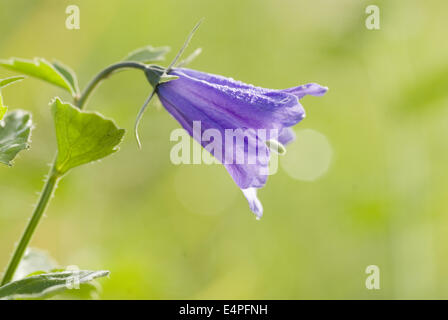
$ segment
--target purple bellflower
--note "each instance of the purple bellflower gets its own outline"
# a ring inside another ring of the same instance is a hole
[[[135,126],[135,131],[138,143],[138,125],[143,113],[152,97],[156,94],[164,107],[198,143],[213,155],[219,162],[223,164],[247,199],[251,209],[258,219],[263,215],[263,207],[257,196],[257,190],[265,185],[269,171],[270,147],[274,140],[274,145],[285,145],[294,140],[295,135],[291,127],[300,122],[305,116],[305,112],[299,101],[306,95],[321,96],[327,92],[328,88],[312,83],[287,89],[279,90],[261,88],[225,77],[184,68],[175,68],[174,66],[201,22],[199,22],[189,35],[184,45],[168,68],[152,65],[147,67],[146,74],[148,80],[154,89],[139,112]],[[229,131],[238,133],[233,136],[230,146],[227,142],[215,145],[216,136],[204,138],[209,131],[217,132],[221,138]],[[200,123],[199,133],[196,132],[195,123]],[[241,142],[234,147],[233,139]],[[213,148],[209,148],[210,144],[214,144]]]
[[[210,142],[203,139],[197,140],[198,135],[193,133],[193,122],[197,121],[201,123],[199,138],[208,129],[218,130],[224,138],[226,129],[253,129],[252,133],[247,136],[243,146],[230,150],[226,150],[226,145],[222,145],[222,150],[212,150],[211,152],[226,168],[249,202],[250,208],[259,219],[263,213],[263,208],[257,196],[257,189],[262,187],[266,184],[270,150],[266,143],[267,139],[273,139],[269,135],[261,136],[257,134],[258,129],[278,129],[276,140],[284,146],[294,139],[294,133],[291,128],[305,117],[305,112],[299,100],[307,95],[320,96],[326,94],[327,88],[313,83],[283,90],[276,90],[257,87],[217,75],[210,74],[184,68],[176,68],[170,71],[169,75],[179,77],[175,80],[159,84],[156,91],[161,102],[168,112],[181,124],[183,128],[205,148]],[[225,157],[229,155],[235,159],[241,156],[247,161],[241,163],[231,162],[227,164]],[[248,163],[249,151],[253,150],[257,153],[255,163]]]

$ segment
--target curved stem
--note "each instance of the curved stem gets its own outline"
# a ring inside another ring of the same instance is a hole
[[[45,211],[53,194],[58,182],[61,177],[55,169],[56,157],[49,172],[48,178],[45,184],[37,205],[34,210],[31,217],[17,246],[9,263],[4,275],[0,286],[3,286],[12,280],[15,272],[22,258],[35,231],[37,226]],[[106,68],[96,75],[89,83],[79,98],[75,98],[74,104],[80,109],[83,108],[88,98],[101,81],[106,78],[118,69],[129,68],[134,68],[142,70],[146,69],[146,65],[135,62],[120,62]]]
[[[98,85],[99,83],[110,75],[115,71],[119,69],[128,68],[134,68],[142,70],[146,70],[146,65],[136,62],[127,61],[123,62],[120,62],[112,65],[106,68],[99,73],[91,80],[82,93],[79,99],[75,99],[75,104],[78,108],[82,109],[90,95]]]

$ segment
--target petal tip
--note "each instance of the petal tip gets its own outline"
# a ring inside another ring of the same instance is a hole
[[[316,83],[312,83],[308,85],[309,92],[308,94],[315,96],[322,96],[328,92],[329,88],[326,86],[322,86]]]
[[[320,97],[318,96],[323,96],[329,89],[328,87],[319,85],[320,84],[314,83],[310,83],[296,87],[291,88],[282,90],[284,92],[286,92],[294,95],[298,98],[301,99],[307,95],[315,96]]]
[[[242,189],[242,191],[248,202],[251,210],[256,216],[256,220],[260,220],[263,215],[263,207],[257,196],[257,189],[255,188],[248,188],[246,189]]]

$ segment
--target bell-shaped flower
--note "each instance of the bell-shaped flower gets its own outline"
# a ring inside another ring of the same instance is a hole
[[[269,147],[269,141],[276,141],[281,145],[285,145],[294,139],[294,133],[291,128],[305,117],[305,111],[299,100],[307,95],[320,96],[326,94],[327,88],[314,83],[282,90],[268,89],[258,87],[228,78],[184,68],[173,68],[167,76],[173,76],[177,79],[158,84],[155,91],[164,107],[182,126],[191,136],[215,157],[219,162],[223,164],[247,199],[251,209],[259,219],[262,215],[263,208],[257,196],[257,189],[265,185],[269,171],[269,162],[271,151]],[[219,143],[215,141],[218,136],[226,140]]]

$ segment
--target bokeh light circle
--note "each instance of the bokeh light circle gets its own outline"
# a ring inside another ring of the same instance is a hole
[[[287,152],[285,156],[281,158],[281,165],[288,175],[296,180],[309,181],[313,181],[323,176],[328,170],[332,161],[333,151],[331,146],[326,136],[321,133],[311,129],[304,129],[296,132],[296,140],[287,146]]]

